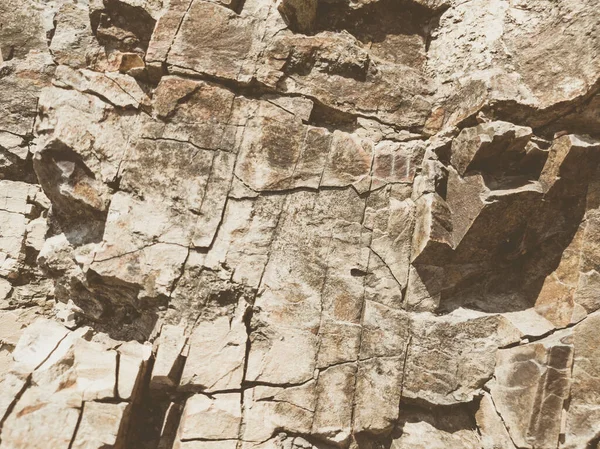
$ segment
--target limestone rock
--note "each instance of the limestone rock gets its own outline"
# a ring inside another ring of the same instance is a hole
[[[233,320],[226,316],[218,318],[209,323],[201,323],[194,331],[189,339],[189,350],[180,383],[181,390],[199,390],[208,393],[212,391],[240,389],[243,382],[246,348],[248,337],[244,320],[246,309],[245,304],[240,304]]]
[[[67,336],[69,331],[60,324],[45,320],[39,320],[24,331],[12,355],[16,364],[21,367],[24,372],[31,372],[41,366],[57,347],[62,340]]]
[[[182,441],[198,439],[207,440],[226,440],[237,439],[239,435],[241,420],[240,395],[235,393],[215,395],[213,398],[200,394],[194,395],[187,400],[182,416],[182,420],[179,429],[178,438]]]
[[[124,403],[118,404],[112,404],[92,402],[85,404],[82,413],[81,420],[78,425],[72,447],[80,449],[87,448],[116,448],[120,447],[125,436],[124,429],[126,421],[125,417],[128,412],[129,405]]]
[[[3,0],[0,6],[0,449],[34,448],[199,449],[377,449],[386,448],[589,449],[598,445],[600,418],[597,321],[600,308],[600,80],[597,0],[28,0]]]
[[[573,344],[574,348],[569,401],[569,405],[566,418],[566,425],[561,430],[561,434],[565,434],[563,447],[572,448],[584,447],[597,437],[597,428],[600,421],[600,410],[598,406],[596,385],[598,381],[596,361],[600,355],[598,347],[595,343],[596,337],[593,332],[599,319],[598,313],[590,316],[573,328]]]
[[[440,449],[445,448],[468,449],[481,447],[481,442],[477,432],[464,409],[451,407],[447,409],[443,408],[439,410],[431,412],[417,408],[410,408],[401,411],[399,430],[400,436],[393,439],[391,447],[396,449],[421,448],[431,448]]]
[[[538,342],[499,351],[494,381],[490,390],[495,405],[517,447],[549,447],[556,445],[562,432],[561,425],[564,403],[568,398],[571,381],[571,372],[573,361],[573,339],[571,330],[565,330]]]
[[[14,361],[10,363],[8,372],[1,374],[0,383],[3,387],[0,408],[3,423],[1,447],[11,448],[30,447],[42,448],[50,444],[54,447],[77,447],[82,448],[121,447],[125,440],[131,403],[122,401],[116,394],[119,385],[126,385],[129,380],[127,374],[136,378],[143,374],[139,366],[137,373],[121,369],[117,376],[117,353],[100,343],[88,341],[90,329],[82,328],[72,332],[52,321],[40,319],[25,329],[13,353]],[[139,393],[139,389],[125,399],[132,401],[136,399],[134,395]]]
[[[493,373],[498,348],[519,342],[521,334],[503,317],[496,315],[483,315],[460,309],[449,315],[432,319],[425,314],[418,316],[414,319],[411,331],[411,343],[408,349],[403,395],[415,399],[421,399],[434,404],[450,405],[462,402],[470,402],[481,390]],[[440,366],[454,367],[439,374],[435,367]]]
[[[164,325],[161,329],[160,335],[158,341],[158,346],[151,377],[151,386],[155,388],[167,388],[176,386],[179,381],[178,377],[181,373],[177,372],[181,369],[181,355],[187,340],[185,336],[182,328],[176,326]]]
[[[245,425],[240,439],[256,444],[267,440],[278,431],[287,431],[293,434],[305,434],[310,432],[313,421],[313,416],[317,400],[314,381],[310,381],[305,384],[288,388],[266,387],[258,386],[244,391],[244,410],[243,418]]]
[[[482,398],[476,415],[477,425],[481,434],[481,441],[484,449],[492,449],[501,447],[509,449],[516,448],[500,416],[496,410],[494,403],[490,395],[485,393]]]
[[[123,344],[118,347],[118,383],[117,388],[118,398],[125,401],[133,401],[136,397],[141,398],[141,389],[143,389],[147,370],[151,354],[151,347],[147,344],[142,345],[135,341],[131,341]]]

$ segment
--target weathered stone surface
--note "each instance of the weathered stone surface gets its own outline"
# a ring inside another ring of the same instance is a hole
[[[481,441],[483,449],[489,449],[502,448],[513,449],[515,446],[508,432],[502,419],[496,410],[495,405],[490,395],[486,393],[482,398],[477,412],[475,416],[478,428],[481,434]]]
[[[153,366],[150,385],[155,388],[164,388],[175,387],[179,381],[178,377],[180,374],[182,352],[187,341],[187,339],[184,334],[184,330],[180,327],[169,325],[163,325],[161,329],[158,341],[158,347]]]
[[[571,376],[570,394],[565,427],[560,429],[564,436],[564,442],[563,447],[572,448],[584,447],[597,439],[598,435],[597,427],[600,420],[600,408],[598,404],[598,384],[600,376],[598,374],[598,359],[600,355],[600,350],[597,344],[596,327],[600,319],[598,313],[590,316],[573,328],[573,364]]]
[[[398,431],[401,435],[392,440],[391,447],[396,449],[429,448],[440,449],[445,448],[468,449],[481,448],[482,446],[478,433],[464,408],[456,407],[450,407],[431,412],[417,408],[401,410],[400,417],[400,423]]]
[[[52,321],[39,319],[24,330],[12,354],[14,360],[9,362],[8,371],[1,374],[2,394],[0,400],[0,410],[2,426],[1,448],[41,447],[88,448],[122,447],[125,440],[131,402],[121,402],[117,394],[117,381],[124,385],[128,382],[127,373],[134,378],[143,375],[139,365],[136,373],[121,368],[117,377],[117,353],[102,344],[84,340],[90,337],[90,329],[82,328],[73,332]],[[139,389],[131,393],[126,400],[134,401]]]
[[[600,303],[600,110],[596,0],[358,0],[328,1],[306,0],[4,0],[0,14],[0,448],[233,449],[365,449],[383,448],[590,449],[598,444],[597,325]]]
[[[519,342],[521,334],[503,317],[496,315],[485,315],[460,309],[446,316],[434,318],[425,314],[416,316],[412,324],[410,344],[406,363],[403,395],[415,399],[421,399],[434,404],[449,405],[473,400],[493,373],[496,353],[498,348]],[[442,372],[437,371],[438,365],[449,368]]]
[[[512,439],[517,447],[555,447],[559,440],[563,410],[569,394],[574,351],[572,330],[560,331],[549,338],[537,342],[498,351],[496,372],[490,390],[493,401],[509,432]]]
[[[41,366],[57,347],[62,340],[67,336],[68,330],[59,324],[51,321],[39,320],[27,328],[19,340],[12,354],[15,363],[26,372],[30,372]]]
[[[225,316],[218,318],[211,322],[201,323],[194,331],[188,340],[189,350],[180,383],[181,390],[197,390],[209,393],[213,391],[240,389],[244,376],[246,345],[248,338],[244,318],[247,311],[247,304],[240,303],[232,320]]]
[[[285,431],[295,434],[305,434],[310,433],[317,399],[314,380],[303,385],[286,388],[268,387],[258,386],[244,391],[244,411],[243,420],[244,424],[241,439],[255,444],[269,440],[277,431]]]
[[[227,394],[219,394],[211,397],[200,394],[194,395],[187,400],[182,416],[182,420],[179,428],[178,439],[182,441],[198,439],[205,440],[226,440],[237,439],[240,431],[241,419],[240,394],[231,393]]]
[[[83,409],[81,418],[74,438],[72,447],[77,449],[90,448],[117,448],[122,446],[125,436],[125,430],[126,416],[129,410],[130,405],[125,403],[117,404],[112,404],[91,402],[85,404]]]
[[[137,397],[141,397],[141,391],[144,387],[146,373],[151,355],[151,348],[149,344],[142,345],[135,341],[131,341],[123,344],[118,347],[118,376],[117,395],[119,399],[126,401],[132,401]]]

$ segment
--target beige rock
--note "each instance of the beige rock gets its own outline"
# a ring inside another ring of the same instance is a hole
[[[317,399],[315,387],[315,382],[311,380],[303,385],[283,388],[257,386],[244,391],[244,403],[242,440],[257,443],[269,440],[277,431],[285,431],[295,434],[306,434],[310,432]]]
[[[100,49],[99,45],[94,41],[90,21],[86,20],[89,13],[82,4],[63,3],[58,10],[54,18],[56,24],[50,47],[53,55],[56,62],[74,68],[85,67],[87,62],[86,59],[89,54]]]
[[[27,234],[29,221],[27,217],[32,211],[32,202],[39,188],[34,185],[21,182],[2,180],[0,182],[0,226],[2,230],[0,233],[0,276],[11,278],[15,278],[18,274],[22,266],[25,256],[23,246],[25,242]]]
[[[589,316],[573,328],[573,365],[572,369],[569,402],[566,418],[566,422],[561,429],[561,434],[564,434],[564,442],[561,446],[567,448],[574,448],[585,447],[597,437],[597,430],[600,419],[600,409],[598,405],[598,369],[597,360],[600,355],[597,343],[597,326],[599,319],[598,313]]]
[[[74,358],[74,374],[76,377],[76,388],[81,394],[84,401],[103,400],[116,398],[117,392],[117,353],[114,351],[107,351],[98,344],[80,339],[76,341],[73,348]]]
[[[597,446],[599,413],[596,328],[599,304],[600,240],[598,11],[597,0],[409,0],[277,0],[4,0],[0,6],[0,407],[1,448],[119,447],[131,437],[131,444],[166,449],[494,448],[587,449]],[[154,362],[149,341],[156,342]]]
[[[183,390],[210,392],[214,391],[240,389],[242,385],[246,352],[246,345],[248,338],[244,317],[247,308],[246,304],[241,302],[232,320],[228,316],[217,318],[211,322],[202,323],[194,330],[189,339],[189,350],[179,387]]]
[[[117,404],[90,402],[86,402],[84,405],[81,418],[74,438],[72,447],[77,449],[114,448],[122,447],[125,436],[125,431],[130,405],[125,403]]]
[[[61,404],[51,403],[29,403],[25,395],[6,420],[3,427],[2,440],[0,447],[19,449],[23,448],[40,449],[49,447],[58,448],[68,448],[72,440],[78,421],[80,413],[80,409],[65,406]]]
[[[402,436],[394,440],[391,447],[395,449],[473,449],[481,447],[475,431],[452,432],[447,432],[436,428],[432,425],[426,422],[411,422],[403,425]]]
[[[5,345],[9,345],[14,348],[17,344],[23,332],[24,323],[20,320],[19,314],[11,311],[0,311],[0,344]]]
[[[36,33],[42,29],[38,28],[35,32],[36,36],[27,37],[27,33],[19,34],[19,40],[24,39],[30,41],[24,46],[37,46],[42,42],[42,51],[33,51],[18,49],[14,52],[6,47],[2,50],[3,58],[8,59],[2,62],[2,67],[6,74],[0,81],[0,87],[4,93],[0,105],[1,116],[0,125],[0,130],[19,136],[25,136],[32,131],[35,121],[37,100],[41,90],[50,84],[54,67],[51,56],[45,52],[45,35]],[[32,2],[20,3],[11,1],[10,3],[3,3],[2,15],[11,14],[10,23],[16,23],[8,29],[17,30],[31,20],[39,22],[38,8]],[[20,11],[20,16],[28,14],[22,23],[13,22],[16,17],[13,12]],[[17,54],[22,50],[26,51],[18,58],[9,59],[11,54]],[[10,21],[5,19],[2,23],[7,23]]]
[[[518,153],[523,151],[532,134],[531,128],[516,126],[512,123],[497,121],[482,124],[474,128],[465,128],[452,143],[451,163],[462,177],[466,172],[479,169],[492,161],[496,161],[510,158],[512,153]]]
[[[7,373],[2,373],[2,377],[0,379],[1,390],[0,391],[0,419],[4,420],[9,416],[9,412],[16,404],[20,396],[27,387],[29,382],[28,375],[21,374],[13,372],[9,372]]]
[[[566,135],[555,140],[550,150],[549,156],[540,175],[540,182],[546,191],[551,189],[559,179],[571,179],[586,176],[580,170],[581,166],[576,159],[588,158],[592,155],[597,154],[600,149],[600,143],[586,136]]]
[[[158,347],[151,375],[151,386],[158,389],[175,387],[180,380],[176,377],[180,374],[177,372],[180,368],[182,351],[187,340],[184,334],[184,329],[178,326],[162,325],[161,332],[157,343]]]
[[[73,70],[67,66],[60,65],[57,69],[55,75],[55,84],[72,88],[84,93],[89,93],[103,98],[111,104],[118,107],[125,108],[129,107],[136,108],[149,103],[149,99],[133,78],[127,75],[111,73],[104,74],[84,69],[77,71]]]
[[[161,212],[165,210],[165,206],[154,203],[150,207],[149,203],[136,200],[126,194],[120,193],[113,197],[108,215],[103,243],[97,246],[93,255],[89,259],[89,267],[100,275],[137,286],[139,295],[153,297],[160,295],[168,296],[187,256],[188,250],[184,247],[188,242],[180,227],[174,230],[169,224],[167,215],[161,216]],[[135,301],[135,293],[131,293],[130,301]],[[144,223],[153,223],[150,227],[142,225]],[[160,263],[161,269],[157,269]]]
[[[570,377],[573,358],[573,339],[571,330],[564,330],[537,342],[498,351],[495,379],[490,388],[492,398],[498,412],[505,423],[512,439],[517,447],[550,447],[557,446],[561,432],[561,416],[565,401],[567,401],[571,382]]]
[[[355,389],[353,433],[365,432],[375,434],[390,432],[398,418],[399,408],[402,393],[404,356],[378,357],[359,362]]]
[[[432,193],[422,196],[416,203],[416,210],[415,215],[420,218],[416,221],[412,244],[413,246],[411,260],[414,264],[433,264],[434,260],[442,262],[449,257],[450,251],[453,246],[453,239],[452,234],[453,228],[453,224],[450,218],[451,211],[445,201],[439,197],[436,193]]]
[[[597,70],[590,68],[581,71],[574,70],[571,51],[576,47],[581,54],[587,54],[595,45],[586,33],[591,28],[590,17],[580,13],[588,8],[587,2],[569,2],[565,7],[574,18],[571,26],[575,30],[568,40],[556,44],[557,37],[553,32],[558,21],[557,6],[536,2],[523,9],[523,2],[508,4],[498,1],[491,4],[484,2],[473,5],[457,4],[445,11],[440,20],[440,25],[429,49],[428,64],[441,84],[438,95],[450,95],[446,120],[453,124],[476,112],[486,103],[493,104],[495,99],[500,103],[513,101],[528,107],[551,110],[551,106],[574,99],[588,90],[597,79]],[[552,113],[529,116],[525,108],[516,116],[535,127],[536,120],[544,121],[552,117]],[[550,51],[554,58],[561,61],[561,68],[557,71],[548,64],[535,64],[535,60]],[[517,58],[512,60],[506,56],[516,54]],[[469,51],[473,48],[481,50],[474,54]]]
[[[198,439],[207,440],[225,440],[238,438],[242,415],[240,397],[240,393],[231,393],[227,394],[218,394],[211,398],[202,394],[197,394],[190,397],[186,402],[183,412],[178,434],[178,438],[182,441]]]
[[[305,331],[273,326],[269,326],[268,330],[262,331],[258,334],[251,334],[250,339],[251,343],[247,369],[246,380],[265,382],[276,385],[295,384],[305,382],[313,377],[313,373],[316,366],[316,359],[318,348],[318,338],[313,333]],[[263,336],[267,331],[270,338],[266,339]]]
[[[311,433],[318,437],[332,442],[336,444],[345,444],[349,439],[352,432],[352,421],[355,380],[357,371],[355,362],[333,366],[321,371],[317,380],[316,390],[318,398],[312,426]]]
[[[13,288],[11,284],[8,280],[4,279],[0,279],[0,301],[4,301],[10,294]]]
[[[224,265],[233,269],[232,281],[241,284],[247,285],[257,289],[269,258],[269,249],[275,233],[283,204],[283,197],[260,197],[254,201],[249,199],[237,200],[228,200],[221,225],[217,234],[211,250],[206,256],[203,265],[208,268],[215,270]]]
[[[448,405],[471,401],[480,394],[485,383],[492,377],[499,348],[519,342],[521,334],[507,319],[497,315],[488,315],[466,310],[460,309],[450,314],[436,318],[428,313],[414,315],[411,330],[411,337],[404,374],[403,395],[410,398],[424,400],[433,404]],[[441,366],[447,367],[441,373],[437,368]]]
[[[141,344],[134,341],[130,341],[123,344],[118,347],[119,361],[119,365],[117,393],[119,399],[132,402],[141,398],[140,394],[140,390],[143,386],[145,379],[146,371],[148,367],[148,363],[152,353],[152,347],[148,344]]]
[[[539,337],[547,334],[554,329],[554,325],[536,312],[535,309],[525,309],[527,310],[506,313],[502,315],[509,320],[511,324],[521,332],[524,337]]]
[[[68,329],[58,323],[48,320],[40,319],[25,329],[12,354],[14,361],[20,371],[27,372],[32,372],[44,363],[61,342],[69,333]]]
[[[500,416],[497,411],[490,395],[486,393],[482,398],[477,412],[475,416],[477,422],[477,426],[481,435],[483,449],[489,449],[502,448],[513,449],[515,446]]]

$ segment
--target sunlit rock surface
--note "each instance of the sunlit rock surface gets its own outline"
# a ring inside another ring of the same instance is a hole
[[[596,0],[55,0],[2,0],[0,12],[0,449],[597,449],[600,438],[600,12]]]

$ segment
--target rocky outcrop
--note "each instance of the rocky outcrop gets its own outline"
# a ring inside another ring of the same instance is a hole
[[[600,317],[600,131],[599,13],[594,0],[397,0],[326,1],[322,0],[56,0],[51,2],[5,0],[0,8],[0,385],[0,449],[34,448],[95,449],[323,449],[330,448],[591,449],[600,441],[600,341],[595,331]]]

